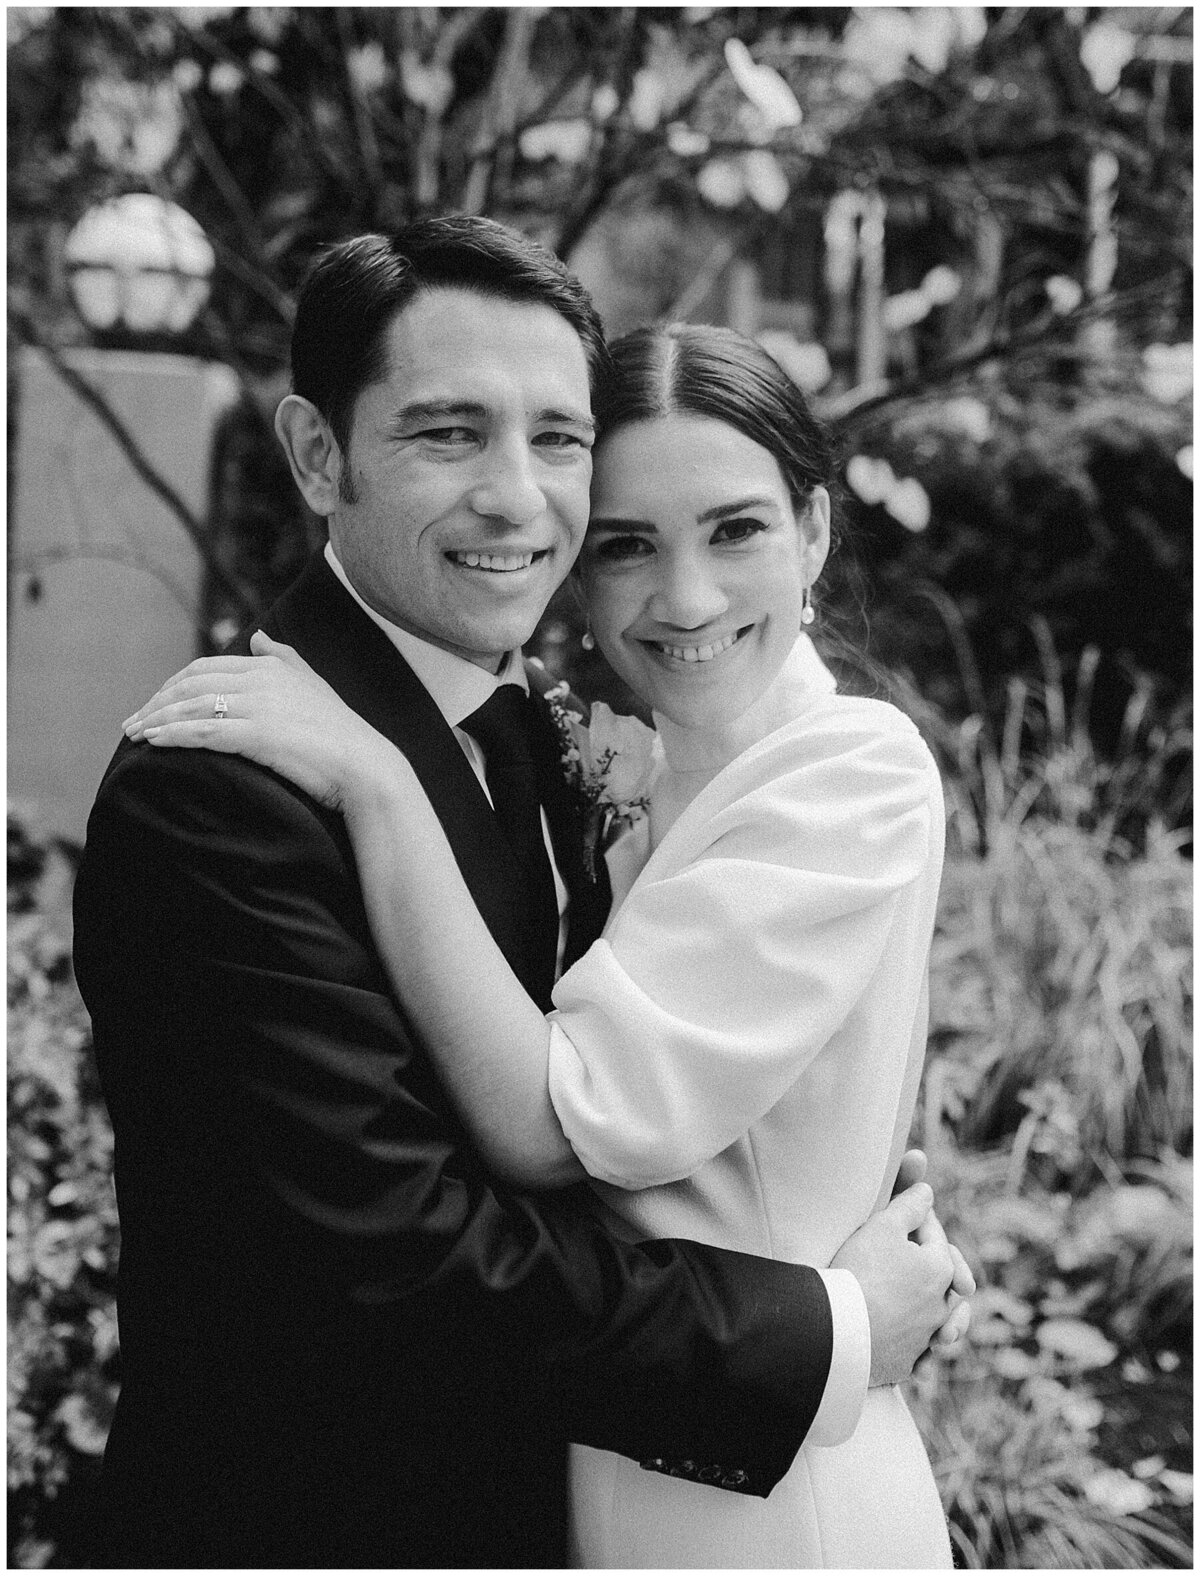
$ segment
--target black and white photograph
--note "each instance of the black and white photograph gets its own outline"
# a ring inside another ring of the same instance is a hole
[[[1191,6],[84,6],[8,7],[8,1569],[1148,1570],[1193,1567],[1192,939],[1193,13]]]

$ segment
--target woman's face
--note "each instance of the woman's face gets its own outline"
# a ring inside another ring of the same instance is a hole
[[[771,686],[800,632],[804,589],[817,579],[828,548],[829,496],[818,487],[799,520],[774,455],[731,426],[706,417],[671,415],[622,427],[596,451],[591,518],[578,569],[595,639],[612,666],[639,697],[680,726],[710,730],[741,717]]]

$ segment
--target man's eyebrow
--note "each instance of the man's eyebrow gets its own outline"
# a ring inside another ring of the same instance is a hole
[[[411,423],[452,419],[481,419],[487,416],[487,408],[480,402],[451,400],[428,400],[412,402],[401,407],[396,416],[397,421],[407,424]]]
[[[475,401],[433,399],[409,402],[397,412],[396,421],[405,425],[454,420],[486,420],[491,413],[485,404]],[[574,425],[592,434],[595,430],[595,423],[590,414],[582,411],[547,408],[535,412],[533,419],[538,424],[547,422]]]
[[[545,422],[564,423],[580,427],[591,433],[595,433],[596,423],[590,414],[577,410],[553,408],[546,408],[535,413],[535,422]]]

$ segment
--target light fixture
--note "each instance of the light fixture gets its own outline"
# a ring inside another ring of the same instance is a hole
[[[123,330],[143,335],[182,334],[190,327],[208,299],[215,254],[199,223],[180,206],[150,193],[132,193],[109,200],[85,213],[66,239],[65,254],[72,297],[83,320],[95,331]]]

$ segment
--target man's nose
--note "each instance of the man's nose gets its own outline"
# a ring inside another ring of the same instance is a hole
[[[472,508],[480,515],[497,518],[516,525],[532,524],[546,509],[546,497],[539,484],[534,469],[534,455],[525,439],[510,439],[490,446],[484,457],[483,469],[471,491],[470,500]]]
[[[664,564],[661,578],[653,596],[650,611],[654,618],[683,630],[699,628],[724,614],[729,605],[729,599],[719,582],[704,566],[689,558]]]

